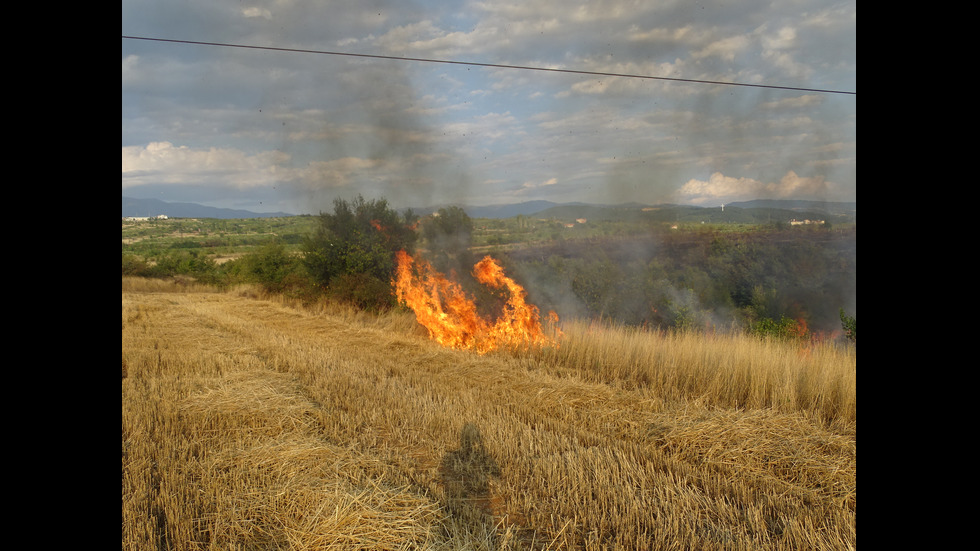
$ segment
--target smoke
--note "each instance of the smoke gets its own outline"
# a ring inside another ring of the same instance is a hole
[[[372,198],[386,198],[394,207],[423,206],[454,191],[461,197],[468,183],[466,167],[453,157],[420,111],[422,99],[418,97],[405,64],[393,62],[365,62],[350,61],[322,89],[335,107],[315,114],[320,118],[315,135],[318,148],[300,192],[310,206],[330,205],[335,198],[359,195]]]
[[[818,170],[813,163],[832,163],[840,152],[816,150],[828,140],[821,124],[797,124],[824,101],[816,96],[665,84],[618,79],[576,79],[548,77],[548,83],[569,82],[565,89],[552,95],[553,107],[531,102],[502,114],[486,106],[485,117],[498,117],[484,126],[445,119],[433,94],[444,77],[447,89],[460,83],[440,74],[451,70],[412,62],[344,58],[324,62],[319,70],[322,109],[308,111],[299,122],[309,140],[288,139],[288,147],[301,149],[309,164],[299,193],[309,213],[328,209],[337,197],[384,198],[397,208],[469,203],[478,179],[505,182],[494,195],[478,193],[497,202],[512,198],[556,198],[604,203],[682,203],[714,206],[736,200],[785,197],[838,199],[830,172]],[[454,38],[476,36],[475,31],[450,33],[425,15],[423,6],[389,8],[382,2],[372,4],[367,19],[407,16],[406,20],[379,25],[376,34],[360,29],[345,36],[344,49],[423,57],[452,57],[431,49]],[[672,75],[686,68],[712,75],[721,68],[705,63],[726,57],[717,48],[733,51],[746,46],[724,41],[705,43],[690,60],[664,53],[659,66],[633,66],[629,49],[611,49],[608,56],[596,56],[594,46],[608,47],[607,40],[591,31],[583,36],[596,42],[576,47],[543,36],[536,40],[562,50],[569,63],[596,63],[595,69],[617,67],[626,72]],[[567,279],[557,279],[535,270],[521,271],[530,299],[573,317],[590,311]],[[492,150],[491,157],[461,154],[469,145],[448,133],[465,126],[469,132],[477,128],[508,129],[500,141],[521,144]],[[516,82],[530,75],[495,72],[493,83],[474,80],[465,86],[490,88],[519,97],[538,97],[542,90]],[[708,312],[708,308],[692,302],[683,290],[664,290],[685,311]],[[471,259],[457,255],[432,260],[467,274]],[[647,259],[660,244],[655,234],[637,247],[636,256]],[[509,189],[505,161],[531,172],[515,177]],[[676,41],[661,37],[662,42],[684,51]],[[493,167],[493,172],[477,173],[474,168]],[[840,181],[853,181],[853,175],[844,174]],[[543,195],[561,189],[562,195]]]
[[[470,187],[470,167],[456,151],[451,136],[445,136],[446,120],[432,91],[447,79],[442,68],[415,62],[345,57],[311,59],[297,56],[283,58],[274,98],[283,108],[282,148],[293,157],[293,169],[299,180],[292,191],[308,213],[328,209],[335,199],[359,195],[374,199],[384,197],[396,209],[465,200]],[[334,44],[324,45],[324,49],[338,49],[404,56],[414,55],[404,50],[406,41],[396,42],[384,38],[402,23],[425,15],[423,6],[374,1],[340,11],[346,24],[329,23],[335,36],[343,37]],[[322,15],[317,8],[311,8],[310,20]],[[295,83],[294,90],[287,89],[286,81]]]

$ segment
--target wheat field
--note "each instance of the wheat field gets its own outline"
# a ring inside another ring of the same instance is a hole
[[[374,316],[337,306],[306,308],[242,288],[225,292],[124,278],[122,296],[122,542],[123,550],[321,550],[376,549],[477,550],[560,549],[698,549],[852,549],[856,547],[856,361],[854,349],[794,345],[731,335],[654,333],[583,321],[565,321],[559,348],[485,354],[448,350],[429,340],[408,312]]]

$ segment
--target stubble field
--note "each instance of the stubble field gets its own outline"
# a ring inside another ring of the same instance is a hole
[[[336,307],[311,310],[241,289],[225,292],[124,278],[122,292],[122,548],[126,550],[367,549],[848,549],[856,547],[856,361],[854,349],[767,342],[748,336],[651,333],[567,320],[559,349],[485,354],[448,350],[429,340],[409,312],[373,316]]]

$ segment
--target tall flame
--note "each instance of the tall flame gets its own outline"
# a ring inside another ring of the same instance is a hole
[[[397,270],[395,282],[396,297],[414,311],[417,321],[427,329],[431,338],[448,348],[472,350],[483,354],[501,347],[514,348],[556,344],[553,338],[548,337],[542,327],[537,307],[526,302],[524,289],[512,279],[508,277],[492,257],[487,256],[474,266],[473,275],[480,284],[508,290],[508,299],[501,314],[492,322],[481,317],[474,301],[467,297],[459,284],[446,278],[423,259],[415,259],[404,251],[398,251],[397,256]],[[558,320],[557,315],[552,311],[548,318],[554,326]],[[555,327],[556,337],[561,332]]]

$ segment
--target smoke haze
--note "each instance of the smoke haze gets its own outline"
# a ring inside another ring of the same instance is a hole
[[[856,4],[814,2],[786,7],[764,3],[639,4],[629,1],[571,4],[564,2],[295,2],[266,5],[228,0],[182,6],[140,0],[123,1],[123,35],[304,50],[287,52],[124,39],[122,56],[123,106],[123,190],[127,196],[202,203],[210,206],[315,213],[339,197],[384,196],[397,206],[457,203],[487,206],[538,199],[600,203],[668,201],[704,205],[768,197],[854,201],[856,194],[856,104],[854,96],[810,91],[741,87],[314,54],[308,51],[361,53],[827,90],[853,91],[856,87]]]

